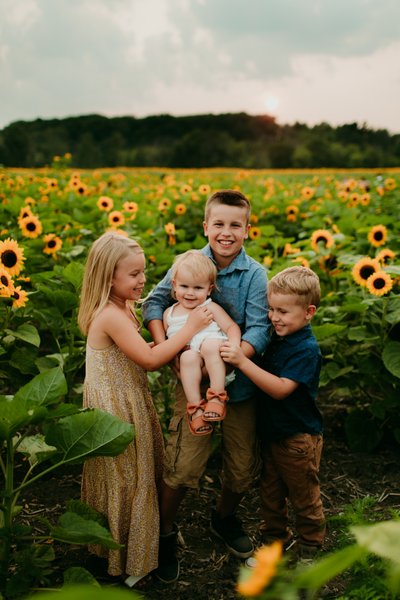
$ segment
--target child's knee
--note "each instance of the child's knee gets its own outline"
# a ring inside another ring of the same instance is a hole
[[[190,349],[185,351],[181,354],[180,361],[180,366],[186,368],[184,367],[189,367],[200,364],[201,358],[198,352]]]
[[[200,350],[201,354],[204,358],[213,357],[222,359],[220,356],[220,347],[222,343],[222,339],[213,338],[209,339],[205,339],[202,344]]]

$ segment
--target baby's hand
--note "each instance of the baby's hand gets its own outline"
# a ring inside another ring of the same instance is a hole
[[[229,342],[224,342],[220,347],[220,352],[221,356],[225,362],[228,362],[233,365],[237,367],[243,359],[246,356],[240,346],[233,344]]]
[[[210,324],[213,319],[213,315],[211,311],[205,306],[199,306],[192,310],[188,318],[187,324],[190,324],[195,330],[197,332],[206,327]]]

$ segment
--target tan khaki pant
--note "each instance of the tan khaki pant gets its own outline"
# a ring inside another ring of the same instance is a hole
[[[255,430],[255,400],[246,400],[238,403],[227,403],[227,415],[221,425],[222,437],[223,483],[232,491],[240,494],[245,492],[253,483],[257,476],[259,468]],[[186,412],[186,399],[181,385],[178,383],[176,391],[176,399],[173,416],[170,421],[164,472],[164,480],[168,486],[174,489],[182,487],[197,488],[200,479],[204,472],[213,448],[213,434],[205,436],[194,436],[189,429]]]
[[[317,546],[321,546],[325,536],[325,522],[320,493],[319,471],[323,442],[322,435],[299,434],[280,442],[267,444],[262,450],[263,463],[260,490],[264,523],[262,530],[265,537],[278,538],[286,541],[291,535],[288,525],[288,498],[291,504],[295,518],[295,523],[300,543]]]

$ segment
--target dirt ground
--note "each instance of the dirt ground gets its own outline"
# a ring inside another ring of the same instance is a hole
[[[184,543],[180,549],[181,567],[181,577],[177,582],[169,585],[162,584],[150,576],[143,580],[134,588],[147,600],[191,600],[195,598],[202,600],[225,600],[236,599],[235,586],[242,561],[228,554],[222,542],[214,537],[209,530],[209,520],[211,509],[219,494],[219,456],[217,451],[210,461],[199,492],[189,491],[181,507],[178,522]],[[342,424],[336,415],[328,416],[322,405],[325,421],[325,443],[321,469],[321,487],[325,511],[328,519],[342,511],[344,506],[367,496],[379,499],[375,508],[377,519],[386,517],[391,509],[400,509],[400,450],[398,446],[384,445],[372,454],[351,453],[344,438]],[[79,497],[80,475],[76,467],[60,476],[51,477],[41,482],[37,489],[33,490],[33,497],[27,499],[25,518],[34,518],[36,514],[51,519],[63,511],[66,500]],[[106,574],[105,565],[89,556],[85,548],[62,545],[56,547],[58,571],[58,583],[62,583],[62,571],[71,566],[84,566],[89,569],[102,585],[124,585],[119,581],[110,579]],[[243,501],[239,513],[246,529],[258,545],[259,504],[256,485]],[[333,582],[325,592],[325,598],[340,598],[343,582]],[[336,533],[334,524],[329,527],[326,550],[334,549]]]

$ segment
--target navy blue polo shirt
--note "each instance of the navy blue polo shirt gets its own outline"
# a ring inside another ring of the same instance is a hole
[[[321,366],[321,353],[316,339],[309,324],[289,336],[279,336],[274,332],[269,345],[261,360],[260,366],[274,375],[295,381],[300,384],[293,393],[281,400],[274,399],[260,391],[258,398],[258,431],[261,438],[270,441],[278,441],[292,436],[299,433],[320,434],[322,430],[322,416],[316,404]]]

